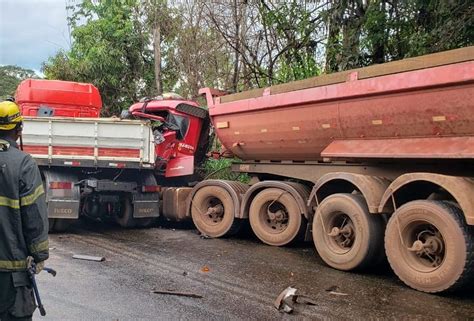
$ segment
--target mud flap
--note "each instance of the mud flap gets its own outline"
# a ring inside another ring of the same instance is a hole
[[[157,217],[160,215],[159,210],[159,193],[133,193],[133,208],[134,206],[133,217],[136,218],[146,218]]]
[[[55,219],[57,218],[62,219],[75,219],[79,218],[80,198],[80,187],[74,184],[77,180],[77,177],[73,175],[73,174],[50,170],[42,170],[42,173],[45,179],[46,200],[48,209],[48,218]],[[50,182],[66,182],[72,184],[72,188],[58,189],[51,189],[49,186]]]
[[[79,201],[73,201],[75,200],[67,201],[53,200],[49,200],[47,204],[48,204],[48,218],[56,218],[75,219],[79,218]]]

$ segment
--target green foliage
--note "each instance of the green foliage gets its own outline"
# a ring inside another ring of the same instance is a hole
[[[17,66],[9,65],[4,66],[0,66],[0,99],[4,99],[10,96],[15,96],[15,91],[20,82],[25,79],[32,78],[39,78],[34,71],[29,69],[25,69]]]
[[[59,79],[93,83],[100,90],[105,107],[104,111],[105,115],[119,114],[121,110],[128,107],[142,97],[152,94],[154,86],[153,67],[153,57],[150,48],[150,37],[140,18],[140,9],[138,1],[98,1],[86,0],[77,6],[70,21],[73,41],[72,47],[69,52],[60,52],[55,56],[50,58],[43,66],[43,71],[48,79]]]
[[[276,54],[275,63],[275,83],[284,83],[290,81],[303,79],[317,75],[321,72],[316,60],[316,53],[317,43],[315,33],[319,19],[313,17],[313,10],[303,5],[298,1],[287,1],[271,7],[263,2],[261,2],[260,11],[263,23],[273,29],[276,37],[282,41],[286,45]]]
[[[239,181],[243,183],[247,183],[250,181],[250,177],[246,174],[235,173],[231,171],[231,164],[239,161],[236,159],[228,159],[224,158],[218,159],[211,159],[213,158],[207,160],[204,164],[203,169],[203,177],[207,179],[219,179]]]
[[[401,1],[375,0],[370,1],[347,0],[332,2],[322,13],[327,20],[328,36],[326,51],[326,72],[337,71],[416,56],[472,45],[474,41],[474,8],[472,1],[464,0],[445,1],[441,0],[423,0]]]

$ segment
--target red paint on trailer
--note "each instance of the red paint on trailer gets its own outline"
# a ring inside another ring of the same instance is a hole
[[[216,128],[216,132],[223,145],[240,158],[246,160],[317,160],[324,156],[360,158],[371,157],[405,158],[414,153],[411,157],[417,157],[416,145],[399,143],[392,152],[368,152],[383,143],[366,143],[367,152],[358,151],[362,143],[355,144],[356,140],[377,140],[452,137],[474,137],[474,61],[453,64],[359,80],[350,79],[345,82],[276,94],[222,103],[220,98],[213,99],[209,88],[199,91],[206,95],[212,120]],[[454,157],[449,146],[443,146],[443,141],[429,140],[430,143],[440,142],[431,156],[438,158]],[[470,147],[462,154],[456,155],[457,158],[473,158]],[[421,145],[422,150],[419,154],[427,158],[428,149]],[[332,149],[325,150],[333,142],[337,142]],[[459,143],[465,147],[465,141]]]
[[[431,138],[390,139],[350,140],[337,140],[330,143],[328,147],[323,150],[321,154],[323,157],[338,158],[382,158],[386,159],[393,158],[414,158],[421,159],[438,158],[443,159],[474,158],[474,137],[433,137]]]

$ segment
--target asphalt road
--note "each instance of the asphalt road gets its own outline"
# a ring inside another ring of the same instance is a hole
[[[37,277],[47,315],[43,319],[36,310],[33,320],[213,320],[336,319],[340,320],[349,319],[474,319],[474,292],[447,296],[425,294],[410,289],[403,285],[386,266],[364,273],[347,273],[334,270],[324,265],[310,244],[281,248],[266,246],[251,237],[224,239],[201,239],[193,229],[170,229],[158,228],[135,230],[128,230],[100,225],[79,225],[67,233],[50,235],[50,259],[46,264],[56,269],[59,274],[54,278],[43,272]],[[314,306],[297,305],[293,315],[282,314],[273,307],[273,303],[278,294],[289,285],[296,287],[299,293],[308,295],[318,303]],[[183,297],[151,293],[154,290],[168,290],[195,293],[204,298]],[[93,255],[106,257],[106,262],[93,262],[72,259],[73,254]]]

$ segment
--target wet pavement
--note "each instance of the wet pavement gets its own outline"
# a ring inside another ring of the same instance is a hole
[[[474,319],[474,291],[452,295],[430,295],[412,290],[403,285],[386,265],[365,273],[351,273],[336,271],[324,265],[310,243],[289,247],[279,248],[263,245],[251,236],[225,239],[202,239],[193,229],[168,229],[160,228],[128,230],[102,225],[78,224],[67,233],[50,235],[50,258],[46,265],[57,269],[58,275],[54,278],[42,272],[38,277],[38,281],[47,316],[42,319],[36,311],[33,320],[259,320],[290,319],[300,320],[335,319]],[[293,315],[282,314],[273,307],[273,303],[278,294],[290,285],[297,288],[299,293],[308,295],[317,302],[317,306],[297,305]],[[204,298],[182,297],[152,293],[153,289],[195,293]],[[73,254],[93,255],[106,257],[106,262],[93,262],[72,259]]]

